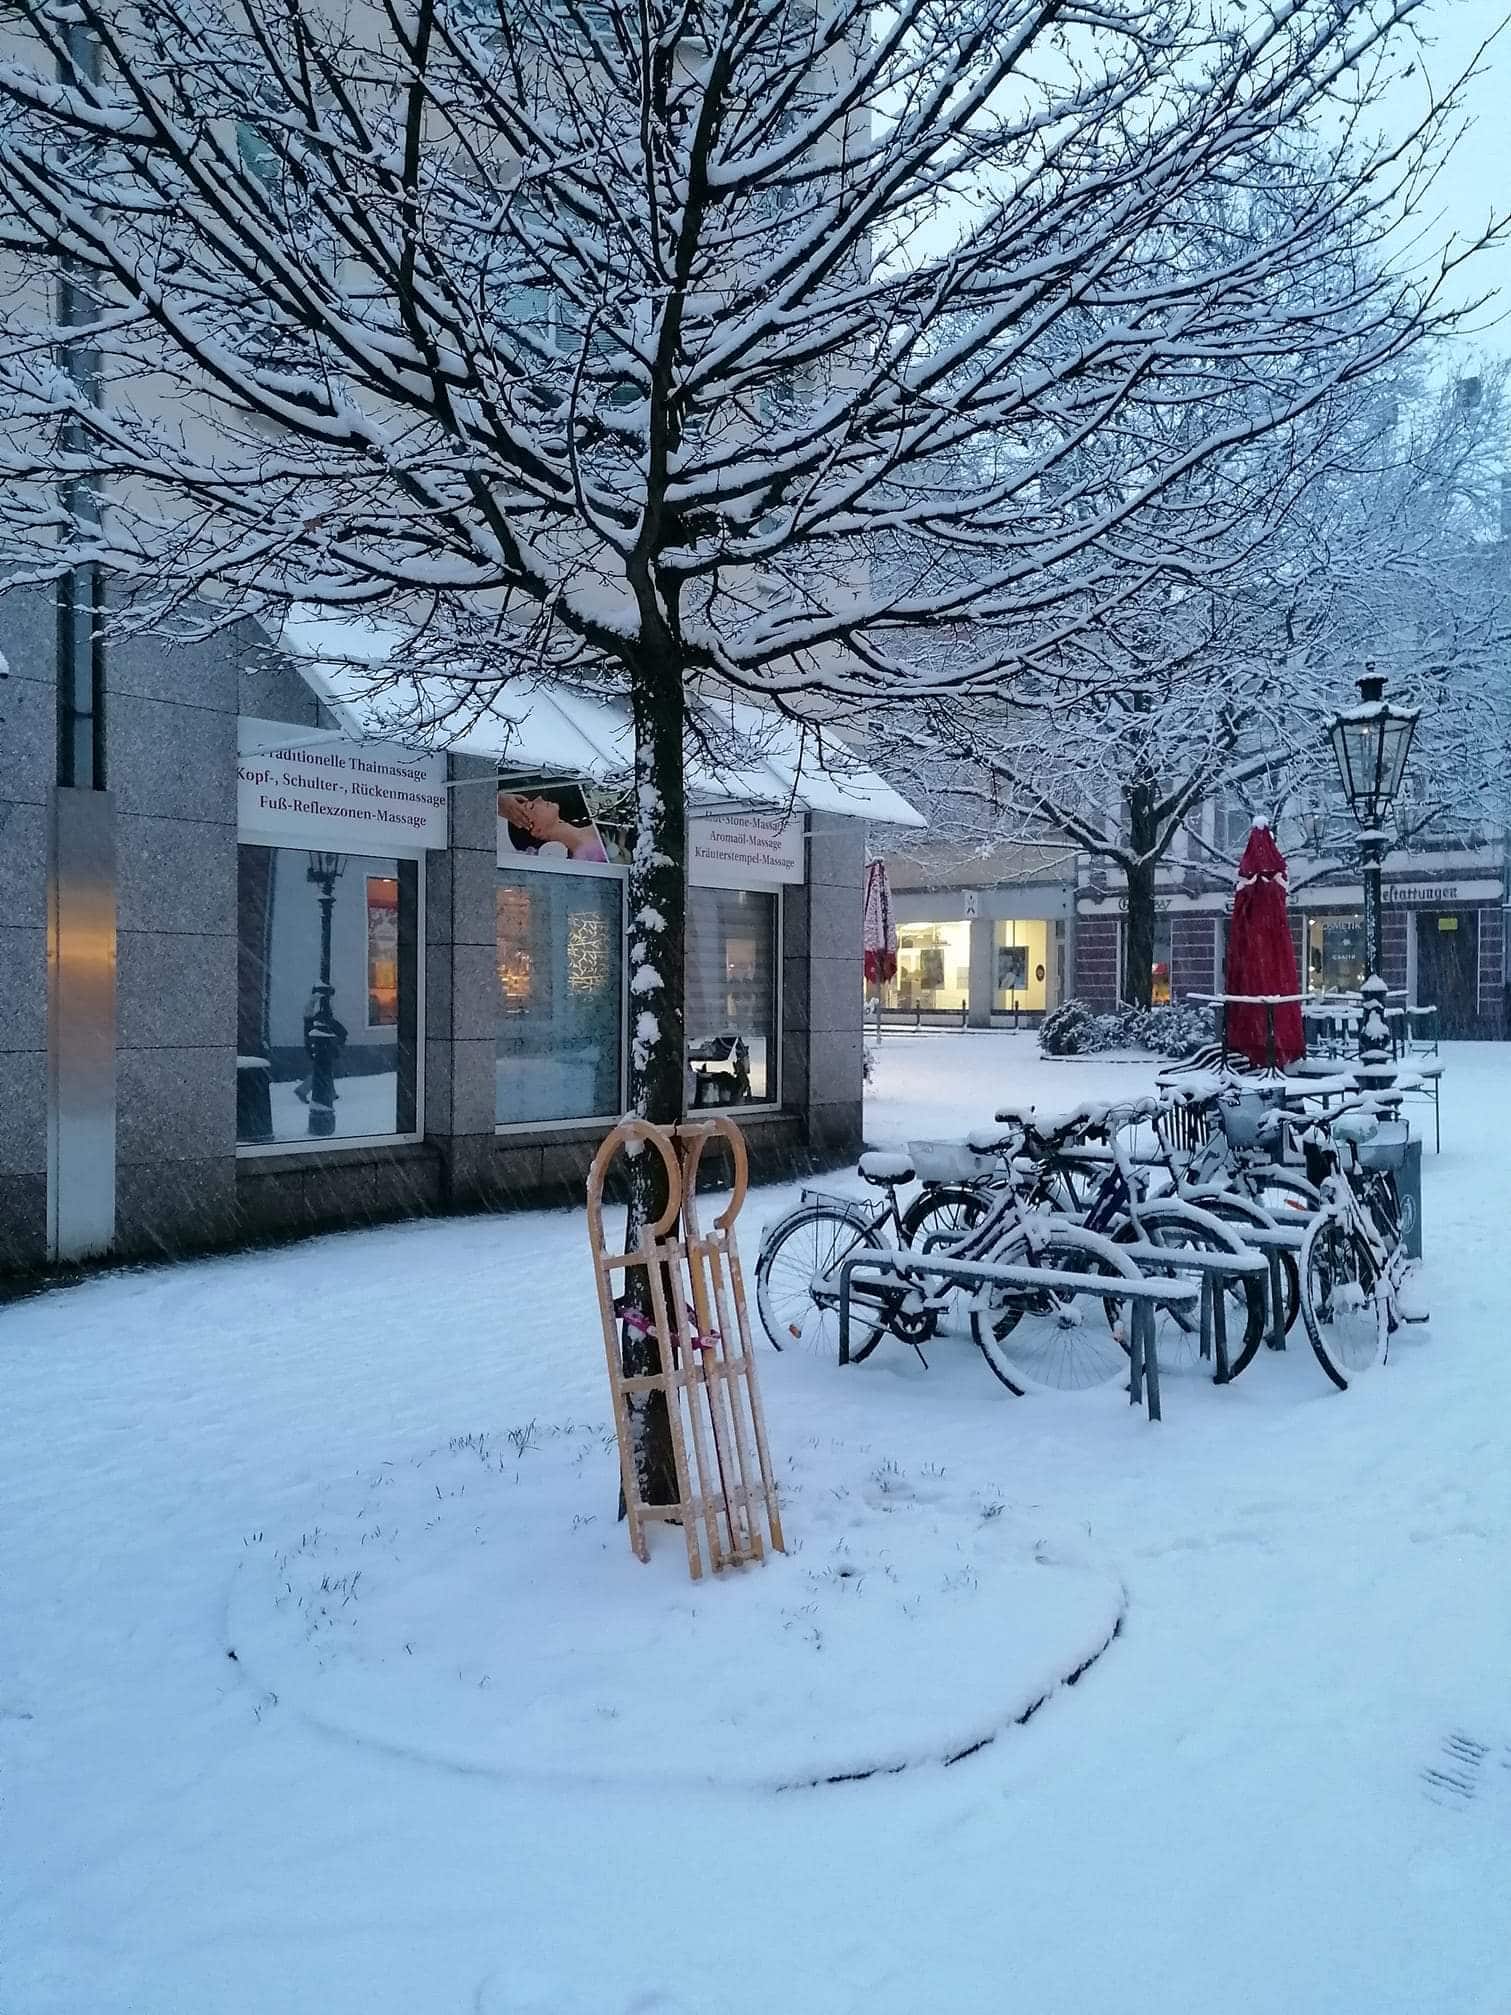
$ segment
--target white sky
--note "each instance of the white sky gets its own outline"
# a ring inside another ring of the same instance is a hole
[[[1463,109],[1472,122],[1433,191],[1434,199],[1442,218],[1430,236],[1435,243],[1451,232],[1470,237],[1484,228],[1492,213],[1504,216],[1511,208],[1511,29],[1505,29],[1484,58],[1483,73],[1467,88]],[[1427,52],[1424,77],[1400,87],[1390,109],[1405,131],[1422,112],[1427,83],[1441,91],[1472,60],[1478,45],[1493,33],[1511,9],[1511,0],[1434,0],[1417,19],[1433,45]],[[1466,301],[1493,287],[1500,298],[1477,319],[1480,325],[1504,316],[1499,327],[1485,327],[1476,340],[1480,347],[1511,351],[1511,236],[1484,254],[1461,277],[1456,298]]]

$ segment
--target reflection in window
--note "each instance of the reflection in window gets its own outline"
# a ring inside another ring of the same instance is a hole
[[[238,1141],[248,1144],[389,1136],[417,1131],[418,868],[411,862],[245,845],[238,849]]]
[[[369,1028],[397,1027],[398,1022],[399,958],[399,899],[397,878],[390,876],[368,876],[367,882],[368,950],[368,998],[367,1021]]]
[[[614,1115],[621,1106],[622,882],[616,877],[499,870],[496,895],[496,937],[499,1003],[496,1043],[496,1119],[502,1125]]]
[[[1171,918],[1167,915],[1156,915],[1153,940],[1152,987],[1151,997],[1153,1006],[1171,1005],[1172,991],[1173,940]]]
[[[1367,974],[1362,913],[1312,917],[1306,921],[1306,990],[1310,992],[1331,991],[1357,991]]]
[[[575,993],[598,994],[608,982],[614,965],[613,948],[608,919],[598,910],[578,910],[568,915],[566,963],[569,988]]]
[[[532,966],[530,893],[527,887],[501,885],[496,894],[497,909],[496,928],[498,970],[503,1014],[529,1014],[533,983]]]
[[[776,1102],[778,1094],[776,1067],[777,895],[765,892],[694,888],[689,891],[686,963],[687,987],[687,1047],[691,1106]]]

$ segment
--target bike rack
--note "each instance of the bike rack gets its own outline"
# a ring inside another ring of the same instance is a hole
[[[1159,1371],[1153,1324],[1154,1307],[1188,1305],[1202,1298],[1197,1282],[1137,1280],[1031,1266],[960,1260],[941,1254],[927,1255],[875,1248],[860,1248],[846,1256],[838,1271],[840,1326],[839,1362],[849,1363],[850,1298],[853,1275],[866,1267],[882,1278],[934,1278],[964,1286],[996,1285],[1090,1295],[1105,1301],[1129,1301],[1132,1305],[1129,1396],[1133,1406],[1146,1400],[1150,1420],[1161,1419]]]

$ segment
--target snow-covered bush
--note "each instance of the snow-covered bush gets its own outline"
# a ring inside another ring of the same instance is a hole
[[[1213,1039],[1208,1013],[1187,1003],[1145,1010],[1127,1006],[1111,1012],[1096,1013],[1084,1002],[1072,999],[1046,1016],[1040,1030],[1040,1053],[1046,1056],[1082,1055],[1117,1050],[1148,1050],[1166,1057],[1183,1057]]]
[[[1071,999],[1046,1015],[1040,1027],[1040,1047],[1042,1055],[1057,1056],[1084,1054],[1106,1047],[1099,1024],[1103,1018],[1097,1015],[1082,1001]]]
[[[878,1057],[876,1046],[868,1044],[863,1046],[862,1061],[864,1085],[871,1086],[876,1082]]]
[[[1178,1003],[1165,1007],[1154,1008],[1141,1018],[1144,1025],[1141,1045],[1163,1056],[1174,1058],[1186,1056],[1214,1040],[1210,1011],[1187,1003]]]

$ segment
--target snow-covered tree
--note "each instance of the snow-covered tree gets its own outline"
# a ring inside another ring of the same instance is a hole
[[[0,309],[0,525],[8,576],[34,582],[89,568],[123,579],[143,621],[193,608],[277,616],[290,601],[397,616],[415,636],[407,669],[441,675],[442,705],[466,711],[506,681],[559,680],[621,695],[633,718],[639,830],[630,883],[634,1107],[661,1122],[682,1112],[685,765],[690,696],[748,695],[801,717],[850,715],[907,687],[1000,693],[1016,671],[1097,632],[1163,559],[1162,501],[1196,470],[1263,437],[1410,345],[1433,320],[1442,262],[1414,282],[1359,271],[1352,248],[1387,238],[1452,127],[1451,94],[1401,143],[1366,141],[1367,107],[1409,61],[1422,0],[1291,0],[1276,9],[1201,0],[817,0],[386,0],[335,9],[307,0],[8,0],[0,88],[0,253],[16,268]],[[1266,396],[1203,435],[1162,424],[1207,374],[1261,375]],[[987,641],[981,658],[920,669],[905,643],[919,627],[969,618]],[[1238,191],[1256,216],[1283,186],[1284,217],[1251,237],[1211,222]],[[1077,477],[1086,450],[1117,437],[1130,480],[1113,490]],[[1184,526],[1187,563],[1224,527]]]
[[[1369,660],[1389,677],[1395,698],[1424,704],[1397,844],[1448,835],[1504,816],[1511,773],[1511,569],[1499,534],[1500,478],[1506,464],[1505,371],[1498,367],[1428,394],[1400,374],[1352,388],[1292,430],[1250,447],[1238,471],[1207,468],[1182,487],[1181,504],[1199,514],[1235,474],[1249,508],[1224,553],[1209,547],[1203,577],[1157,581],[1110,612],[1096,637],[1076,640],[1076,678],[1019,679],[1013,702],[993,711],[937,702],[894,740],[896,771],[943,837],[989,852],[1022,838],[1064,838],[1117,880],[1127,902],[1121,992],[1146,1007],[1151,999],[1158,872],[1176,860],[1199,885],[1231,886],[1238,850],[1229,837],[1248,824],[1212,815],[1239,809],[1326,848],[1330,868],[1350,853],[1325,725]]]

